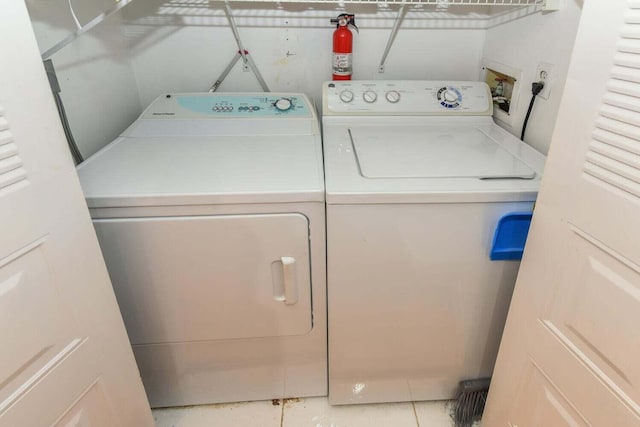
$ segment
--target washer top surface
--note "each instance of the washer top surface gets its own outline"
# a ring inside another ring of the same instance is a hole
[[[436,126],[394,127],[379,128],[375,127],[353,127],[349,129],[350,136],[361,174],[364,178],[468,178],[489,179],[508,178],[531,179],[535,177],[535,171],[498,144],[478,128],[461,128]]]
[[[288,113],[276,109],[274,103],[283,96],[268,94],[234,95],[224,94],[190,94],[186,96],[160,97],[118,138],[80,165],[77,170],[88,205],[92,208],[216,204],[273,203],[324,201],[324,190],[321,142],[315,112],[305,95],[288,95],[287,99],[293,104]],[[259,115],[253,115],[248,109],[236,110],[246,104],[262,106]]]
[[[544,166],[544,156],[495,124],[491,116],[491,100],[487,85],[478,82],[384,81],[356,81],[344,86],[342,82],[326,82],[323,89],[323,130],[326,184],[326,200],[328,204],[377,203],[419,203],[529,201],[535,200]],[[364,92],[373,91],[379,96],[364,98]],[[343,95],[346,89],[355,96]]]

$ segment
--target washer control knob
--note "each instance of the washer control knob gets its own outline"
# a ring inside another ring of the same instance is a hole
[[[456,88],[452,86],[440,88],[437,93],[437,98],[440,105],[445,108],[451,109],[455,109],[461,106],[462,100],[462,95],[460,91]]]
[[[391,103],[398,103],[401,97],[399,92],[395,90],[391,90],[391,91],[386,92],[385,96],[387,101]]]
[[[458,95],[454,92],[450,90],[446,90],[443,95],[444,101],[452,103],[458,101]]]
[[[377,99],[377,93],[371,90],[368,90],[363,93],[363,97],[364,101],[368,103],[372,103],[376,101]]]
[[[343,90],[339,95],[341,101],[348,103],[352,101],[354,97],[354,95],[352,91],[350,90]]]
[[[290,110],[293,106],[293,105],[290,99],[286,98],[280,98],[275,101],[274,105],[277,111],[286,111]]]

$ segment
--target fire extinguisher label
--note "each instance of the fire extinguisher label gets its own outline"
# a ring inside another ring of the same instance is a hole
[[[337,53],[333,52],[333,74],[338,75],[344,75],[344,76],[352,74],[352,53]]]

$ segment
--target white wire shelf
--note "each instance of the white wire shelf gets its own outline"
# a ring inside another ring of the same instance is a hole
[[[451,7],[481,6],[486,7],[502,6],[513,9],[527,8],[535,11],[546,10],[559,10],[562,0],[169,0],[171,9],[183,7],[197,7],[211,3],[267,3],[271,4],[292,3],[337,5],[342,8],[345,4],[376,4],[381,6],[390,5],[414,5],[416,10],[423,6],[435,6],[435,12],[446,12]],[[42,59],[46,60],[80,36],[116,13],[134,0],[115,0],[115,4],[111,8],[97,16],[82,26],[74,13],[71,1],[69,1],[69,8],[76,25],[76,29],[64,39],[46,50],[41,55]]]
[[[279,3],[304,3],[349,4],[354,3],[377,4],[410,4],[431,5],[444,7],[453,6],[505,6],[509,7],[526,6],[544,6],[547,0],[228,0],[233,3],[238,2],[247,2],[254,3],[258,2]],[[225,1],[223,0],[213,0],[216,1]]]

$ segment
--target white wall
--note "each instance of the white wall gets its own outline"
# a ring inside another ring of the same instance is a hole
[[[204,0],[135,0],[120,13],[82,37],[54,56],[71,125],[81,150],[85,156],[93,153],[117,136],[158,95],[168,92],[206,91],[234,56],[237,49],[220,2]],[[555,64],[551,95],[548,100],[538,99],[529,123],[525,140],[541,151],[547,153],[580,14],[580,0],[565,0],[562,10],[545,14],[537,13],[487,29],[487,9],[480,7],[453,7],[411,6],[387,59],[385,74],[378,73],[378,66],[399,6],[347,5],[346,12],[355,13],[361,34],[354,34],[354,79],[478,79],[481,75],[481,61],[483,57],[523,70],[522,85],[513,125],[504,127],[518,137],[530,97],[530,87],[539,61]],[[332,27],[327,20],[346,10],[335,4],[269,3],[232,3],[240,34],[272,91],[304,92],[318,99],[322,82],[330,78]],[[40,47],[44,50],[68,34],[73,27],[66,0],[27,0]],[[239,63],[218,91],[260,91],[259,86],[252,73],[242,71]],[[80,20],[84,22],[113,5],[112,0],[74,0]],[[499,16],[490,22],[510,19],[510,13],[502,14],[505,9],[495,8]]]
[[[52,57],[62,91],[61,95],[63,99],[74,136],[82,154],[86,158],[112,140],[127,126],[134,120],[141,110],[135,78],[129,59],[127,44],[121,32],[120,19],[117,15],[78,39]],[[68,35],[75,27],[66,0],[28,0],[27,4],[41,52],[49,48]],[[83,24],[114,5],[112,0],[83,0],[73,2],[79,21]]]
[[[484,57],[522,71],[519,99],[513,119],[513,126],[502,124],[504,128],[520,138],[522,125],[531,97],[531,83],[537,80],[536,75],[538,64],[544,62],[554,64],[550,95],[547,100],[537,97],[526,130],[525,141],[538,150],[547,154],[568,69],[582,6],[582,0],[564,0],[560,11],[533,14],[523,18],[490,28],[487,32],[483,55]]]
[[[237,48],[220,3],[212,2],[196,7],[171,8],[156,0],[136,0],[123,14],[142,104],[146,105],[158,95],[168,92],[207,90],[231,60]],[[462,20],[436,20],[432,11],[408,12],[387,60],[385,74],[378,73],[378,66],[398,9],[379,10],[371,5],[349,5],[348,13],[355,13],[360,32],[354,35],[354,79],[445,79],[477,79],[485,36],[484,23],[464,15]],[[332,27],[328,20],[340,13],[334,6],[316,5],[309,11],[309,5],[283,4],[283,10],[273,4],[251,5],[261,9],[243,9],[239,3],[232,3],[242,39],[272,91],[304,92],[316,98],[320,96],[321,82],[331,79]],[[239,63],[221,86],[219,91],[259,91],[260,87],[251,72],[243,72]],[[437,28],[452,25],[458,26],[452,29]]]

